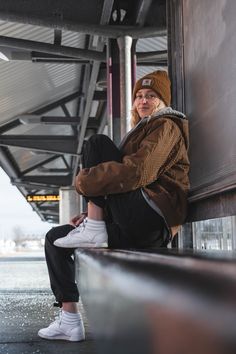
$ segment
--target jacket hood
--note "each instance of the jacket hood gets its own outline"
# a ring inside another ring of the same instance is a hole
[[[172,119],[178,126],[181,131],[185,141],[186,148],[188,149],[189,145],[188,120],[186,116],[183,113],[173,109],[170,107],[165,107],[153,115],[143,119],[148,121],[152,119],[167,118]]]
[[[181,119],[187,119],[185,115],[183,113],[173,109],[170,107],[166,107],[162,109],[157,112],[152,116],[146,118],[148,118],[157,117],[165,115],[172,115],[180,118]]]
[[[185,141],[186,148],[188,149],[189,145],[188,122],[187,117],[182,113],[169,107],[165,107],[157,112],[150,116],[145,117],[139,121],[137,125],[130,130],[127,134],[122,140],[119,145],[119,148],[122,148],[127,139],[132,133],[134,131],[139,127],[147,123],[151,120],[155,119],[166,118],[172,119],[178,126],[181,131]]]

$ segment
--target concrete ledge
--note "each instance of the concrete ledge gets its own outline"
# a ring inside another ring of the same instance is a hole
[[[97,341],[98,353],[129,354],[172,354],[176,353],[187,354],[232,354],[236,352],[236,267],[235,254],[226,254],[180,252],[176,253],[170,250],[150,252],[109,250],[96,249],[86,250],[76,250],[77,280],[90,325]]]

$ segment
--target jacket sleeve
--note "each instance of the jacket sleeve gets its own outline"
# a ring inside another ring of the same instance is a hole
[[[177,158],[178,149],[175,147],[182,138],[182,135],[177,125],[171,119],[165,119],[157,128],[150,133],[146,135],[145,139],[141,142],[139,149],[133,154],[124,156],[122,163],[112,161],[101,163],[94,167],[82,169],[76,177],[75,183],[75,187],[78,192],[86,196],[97,196],[128,192],[148,185],[155,181],[160,175],[174,164]]]

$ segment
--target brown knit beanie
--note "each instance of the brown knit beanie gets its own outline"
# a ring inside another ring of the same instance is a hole
[[[155,91],[158,95],[164,102],[167,106],[170,106],[171,96],[171,91],[170,87],[171,85],[167,72],[162,70],[158,70],[146,75],[137,81],[134,87],[133,92],[133,101],[135,100],[136,94],[138,90],[143,89],[149,88]]]

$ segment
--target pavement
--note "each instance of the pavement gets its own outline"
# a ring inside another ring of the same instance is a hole
[[[91,332],[89,328],[82,304],[80,306],[85,322],[86,333],[87,335],[86,341],[80,342],[54,341],[44,340],[37,336],[37,333],[40,328],[45,327],[53,320],[58,312],[57,308],[53,307],[54,298],[51,293],[47,273],[46,264],[43,255],[31,256],[28,254],[25,256],[21,254],[20,256],[15,256],[8,257],[4,256],[0,257],[0,354],[46,354],[51,353],[62,354],[71,354],[75,353],[86,354],[95,354],[95,347]]]

